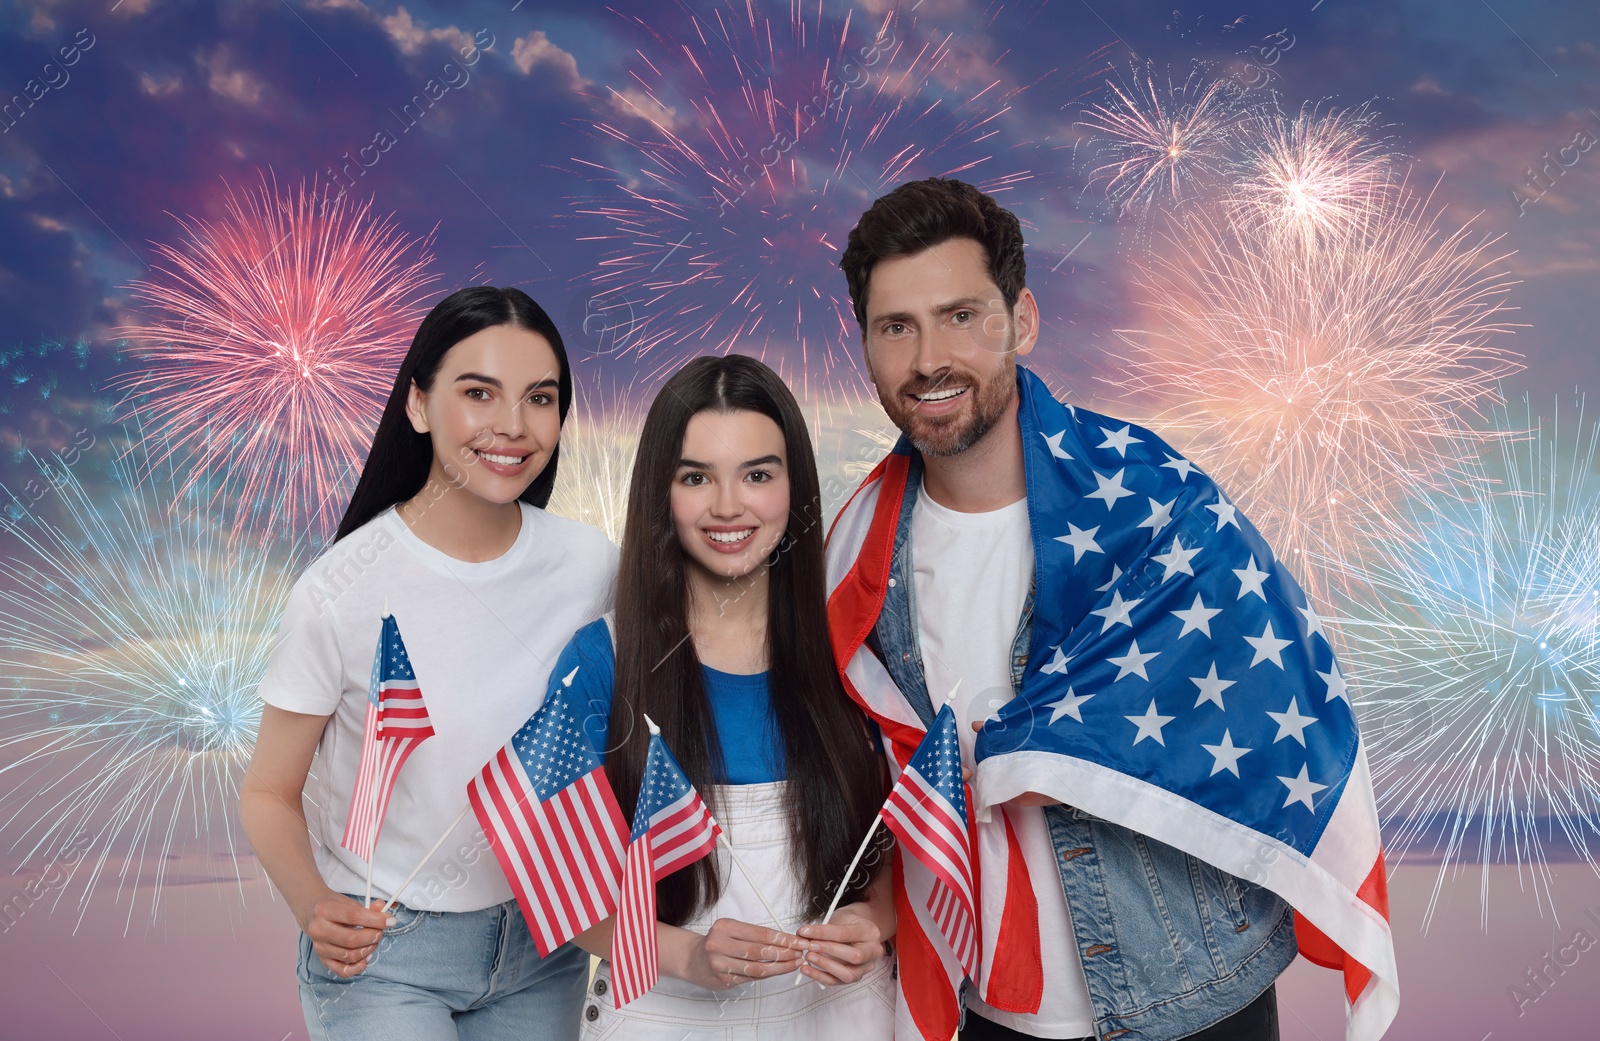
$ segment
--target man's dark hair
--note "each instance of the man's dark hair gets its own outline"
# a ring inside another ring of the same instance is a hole
[[[1025,284],[1025,258],[1022,231],[1017,217],[970,184],[950,178],[930,178],[903,184],[876,200],[852,229],[840,263],[847,280],[857,324],[865,331],[867,288],[872,269],[879,260],[912,255],[954,238],[972,238],[985,249],[989,272],[1009,308],[1013,308]]]

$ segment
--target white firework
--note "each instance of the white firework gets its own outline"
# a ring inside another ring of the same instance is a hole
[[[78,473],[87,465],[43,464],[47,495],[23,497],[6,488],[10,507],[0,523],[0,673],[0,837],[27,867],[44,865],[63,848],[73,845],[85,854],[70,873],[81,916],[96,895],[113,889],[130,925],[140,905],[157,921],[169,865],[186,852],[219,857],[236,867],[246,860],[234,822],[239,780],[253,748],[260,712],[257,690],[297,565],[281,551],[241,547],[232,519],[207,515],[198,486],[183,497],[171,476],[152,475],[137,437],[134,451],[113,462],[109,487],[88,488]]]
[[[1575,435],[1562,432],[1558,420],[1530,422],[1531,434],[1506,439],[1484,482],[1467,498],[1434,494],[1412,509],[1424,538],[1404,552],[1370,557],[1341,605],[1342,661],[1365,695],[1357,701],[1392,861],[1424,859],[1439,863],[1439,883],[1465,865],[1481,865],[1485,915],[1489,864],[1510,863],[1527,870],[1542,901],[1551,897],[1549,861],[1573,858],[1594,868],[1600,861],[1600,559],[1600,477],[1595,468],[1600,429],[1585,421],[1580,403]]]

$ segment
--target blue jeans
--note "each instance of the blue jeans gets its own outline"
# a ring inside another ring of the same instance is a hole
[[[387,929],[364,972],[347,980],[331,974],[313,952],[309,936],[300,936],[297,972],[301,1002],[311,1041],[576,1041],[588,972],[588,955],[570,942],[541,960],[516,901],[472,912],[421,912],[401,907],[393,911],[398,924]]]

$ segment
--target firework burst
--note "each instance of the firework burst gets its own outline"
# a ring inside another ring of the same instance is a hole
[[[582,396],[575,404],[561,434],[559,472],[549,505],[551,512],[588,524],[602,531],[613,542],[621,544],[629,486],[643,418],[641,406],[620,395],[611,395],[609,403],[598,395]]]
[[[1260,225],[1271,238],[1283,239],[1286,247],[1312,251],[1337,247],[1340,236],[1359,235],[1385,207],[1385,197],[1395,190],[1396,156],[1372,136],[1375,120],[1365,109],[1322,112],[1307,106],[1291,119],[1274,108],[1261,107],[1241,121],[1238,139],[1244,151],[1228,201],[1231,221],[1245,226]]]
[[[258,191],[228,191],[219,220],[178,219],[186,240],[181,246],[156,245],[155,276],[130,287],[146,322],[120,331],[140,369],[117,381],[128,412],[155,435],[188,475],[179,491],[210,486],[217,496],[263,505],[268,531],[332,531],[346,493],[352,488],[401,358],[421,318],[417,297],[432,281],[427,243],[404,235],[390,220],[373,218],[371,207],[303,185],[294,193],[263,184]]]
[[[1106,81],[1113,100],[1088,107],[1078,124],[1088,130],[1104,161],[1090,173],[1090,184],[1103,180],[1108,199],[1124,213],[1143,214],[1159,201],[1174,206],[1199,197],[1227,170],[1234,159],[1230,145],[1242,113],[1234,91],[1221,79],[1207,81],[1196,69],[1179,85],[1168,78],[1158,85],[1155,75],[1147,69],[1128,84]]]
[[[876,197],[904,179],[936,175],[961,176],[994,193],[1034,180],[1034,172],[1014,166],[1020,146],[1001,137],[1015,91],[950,34],[927,38],[913,20],[893,14],[867,27],[854,12],[838,17],[789,5],[785,17],[766,18],[759,5],[727,0],[686,13],[681,40],[647,27],[659,46],[643,50],[633,86],[615,96],[638,117],[596,125],[612,154],[607,165],[590,164],[611,194],[580,204],[574,212],[607,228],[595,238],[611,245],[593,276],[595,310],[614,313],[629,333],[617,346],[655,366],[655,375],[674,368],[689,354],[735,350],[763,357],[805,397],[854,398],[869,388],[859,366],[857,329],[838,261],[850,228]]]
[[[1435,496],[1414,508],[1428,537],[1408,552],[1377,557],[1358,571],[1359,583],[1341,605],[1342,659],[1366,695],[1359,700],[1386,837],[1394,858],[1435,860],[1441,867],[1428,914],[1449,871],[1474,862],[1484,867],[1480,885],[1487,914],[1488,864],[1513,862],[1533,875],[1535,892],[1550,899],[1549,860],[1575,858],[1596,868],[1600,825],[1600,478],[1595,469],[1600,430],[1586,422],[1579,404],[1576,437],[1562,435],[1558,422],[1533,423],[1533,435],[1506,439],[1477,493],[1466,499]]]
[[[10,508],[0,522],[6,553],[0,557],[0,834],[26,865],[41,864],[70,844],[87,853],[72,873],[82,915],[96,895],[113,888],[118,905],[126,895],[128,923],[146,899],[151,922],[157,919],[169,865],[188,852],[221,859],[235,875],[243,858],[232,822],[238,783],[253,746],[260,709],[257,691],[296,566],[294,561],[260,549],[242,554],[229,526],[205,519],[196,488],[184,493],[137,449],[113,463],[111,491],[85,488],[75,467],[58,463],[40,467],[50,483],[52,523],[41,516],[45,508],[8,493]]]
[[[1164,428],[1239,501],[1314,593],[1324,594],[1339,570],[1311,571],[1309,554],[1338,561],[1358,552],[1362,529],[1392,539],[1409,536],[1397,505],[1410,487],[1442,487],[1468,479],[1473,437],[1462,422],[1498,400],[1497,380],[1520,367],[1515,355],[1492,342],[1507,331],[1505,295],[1511,282],[1502,272],[1495,238],[1475,236],[1470,226],[1446,231],[1429,201],[1401,181],[1354,203],[1335,238],[1258,218],[1261,195],[1254,189],[1190,211],[1152,256],[1136,258],[1135,288],[1148,317],[1141,328],[1118,331],[1128,350],[1128,375],[1115,384]],[[1287,121],[1276,126],[1305,140],[1332,140],[1348,155],[1344,133],[1324,133]]]

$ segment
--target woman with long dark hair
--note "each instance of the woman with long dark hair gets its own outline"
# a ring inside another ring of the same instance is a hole
[[[891,1037],[894,999],[886,955],[895,920],[882,856],[856,876],[829,925],[819,924],[884,796],[884,768],[862,716],[841,688],[829,644],[819,483],[808,432],[793,396],[776,373],[755,359],[736,355],[692,360],[665,383],[644,420],[628,501],[614,614],[578,630],[552,671],[551,686],[570,678],[575,703],[590,707],[585,729],[599,751],[625,817],[632,819],[648,747],[647,714],[717,819],[749,874],[738,872],[723,849],[657,882],[657,941],[661,978],[653,990],[617,1011],[612,998],[609,963],[598,968],[584,1012],[584,1036],[679,1039],[710,1029],[727,1036],[833,1039]],[[604,959],[610,956],[611,919],[578,936],[576,943]]]
[[[573,392],[562,338],[546,313],[520,290],[479,287],[454,292],[426,315],[401,365],[365,466],[332,547],[304,572],[291,594],[260,693],[265,702],[254,756],[241,788],[240,814],[252,847],[300,925],[298,988],[312,1039],[571,1039],[575,1034],[589,959],[570,944],[541,959],[511,892],[482,839],[465,826],[430,855],[412,885],[397,888],[466,806],[467,783],[536,708],[552,663],[575,627],[609,608],[617,551],[597,530],[544,512],[555,480],[560,432]],[[369,803],[351,807],[362,754],[375,647],[392,616],[434,730],[401,766],[368,858],[346,847]],[[387,915],[359,901],[370,876],[373,894],[399,902]]]

